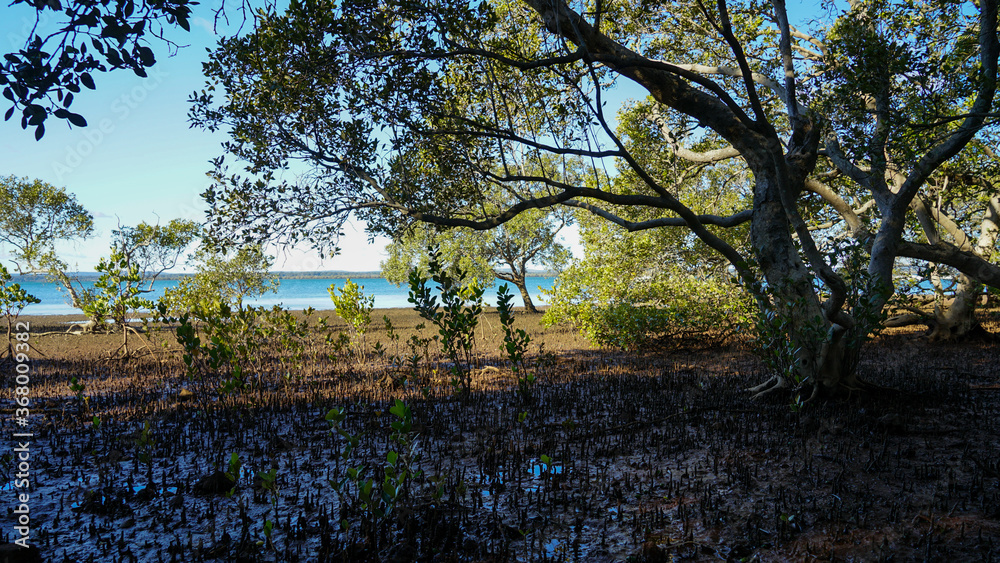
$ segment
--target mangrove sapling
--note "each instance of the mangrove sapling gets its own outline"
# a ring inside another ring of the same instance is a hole
[[[92,319],[101,318],[110,318],[122,332],[122,343],[112,354],[122,351],[121,358],[126,359],[132,355],[129,349],[128,340],[129,333],[141,334],[128,324],[132,313],[141,309],[154,309],[154,302],[139,296],[142,292],[139,286],[143,280],[138,264],[129,260],[127,256],[118,251],[113,251],[108,259],[102,258],[95,268],[101,275],[94,284],[93,298],[86,304],[84,310]]]
[[[224,475],[232,484],[231,488],[225,493],[227,498],[232,498],[235,492],[239,477],[241,473],[242,465],[239,456],[237,452],[232,452]]]
[[[28,293],[17,283],[11,283],[12,277],[6,268],[0,263],[0,312],[4,315],[7,325],[7,349],[5,353],[7,358],[21,362],[26,361],[27,356],[20,354],[28,351],[29,347],[34,349],[29,340],[15,342],[13,331],[18,318],[21,312],[27,305],[41,303],[40,299]]]
[[[512,371],[517,381],[519,395],[526,401],[530,400],[531,389],[536,381],[535,373],[528,372],[525,357],[531,338],[523,329],[515,329],[513,325],[513,296],[506,283],[498,287],[497,298],[497,307],[503,332],[504,343],[499,347],[506,355]]]
[[[401,338],[388,315],[383,315],[383,325],[387,337],[392,344],[392,351],[378,342],[373,346],[373,352],[381,359],[387,362],[393,371],[393,383],[404,386],[409,382],[415,382],[419,375],[419,354],[415,353],[405,357],[401,352],[400,342]],[[415,334],[411,339],[419,339]],[[418,326],[418,330],[422,329],[422,324]]]
[[[410,272],[408,300],[422,317],[434,323],[438,328],[443,351],[451,362],[452,386],[467,395],[471,392],[472,353],[475,343],[475,332],[482,309],[484,290],[475,281],[465,284],[465,272],[457,268],[454,278],[439,263],[439,251],[435,248],[429,248],[428,270],[437,286],[441,299],[440,307],[428,284],[428,280],[415,269]]]
[[[342,331],[331,331],[326,335],[325,342],[330,348],[332,352],[329,356],[331,361],[335,360],[338,356],[346,350],[349,350],[351,341],[348,335]]]
[[[275,523],[279,520],[278,510],[279,492],[276,480],[277,474],[277,470],[273,468],[267,471],[259,471],[257,477],[261,486],[268,494],[271,506],[271,515],[273,519],[265,519],[263,526],[263,530],[266,546],[273,551],[277,551],[273,541],[272,535]]]
[[[90,412],[89,403],[89,397],[83,394],[86,388],[86,384],[80,380],[77,376],[72,376],[68,384],[69,389],[73,392],[81,406],[81,413],[86,414]]]
[[[346,477],[328,481],[341,500],[341,529],[346,532],[353,527],[348,517],[353,513],[360,516],[362,533],[373,547],[378,547],[378,538],[383,535],[397,506],[408,497],[410,480],[423,474],[417,467],[418,460],[416,435],[413,431],[413,415],[409,405],[397,399],[388,411],[395,419],[390,423],[391,432],[389,438],[397,447],[388,451],[382,467],[383,476],[380,483],[377,477],[368,477],[371,468],[364,464],[346,467]],[[362,434],[352,434],[342,427],[347,415],[344,409],[332,408],[325,417],[331,429],[346,440],[341,456],[344,461],[350,461],[361,442]]]
[[[146,420],[141,431],[135,441],[138,452],[136,459],[136,463],[143,463],[146,467],[146,472],[147,490],[151,492],[155,491],[153,475],[153,448],[156,443],[156,439],[152,436],[150,420]]]
[[[421,381],[421,368],[420,363],[422,357],[426,365],[430,360],[430,347],[431,343],[437,340],[440,336],[425,337],[419,336],[426,327],[424,323],[418,323],[415,328],[418,334],[412,334],[406,342],[409,352],[405,359],[411,378],[416,381]],[[429,388],[425,388],[425,395],[429,394]]]
[[[333,302],[336,313],[347,323],[352,335],[351,339],[359,358],[363,358],[366,353],[366,334],[371,321],[371,312],[374,307],[374,296],[366,296],[363,292],[364,287],[353,282],[348,278],[343,288],[339,290],[334,283],[329,286],[328,291]]]

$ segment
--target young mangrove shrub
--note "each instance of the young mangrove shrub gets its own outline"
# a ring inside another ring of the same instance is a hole
[[[11,283],[12,277],[8,270],[0,263],[0,310],[7,322],[7,345],[6,356],[11,359],[17,357],[27,359],[26,355],[15,354],[15,348],[26,353],[30,344],[24,343],[15,343],[14,328],[21,312],[27,305],[41,303],[40,299],[28,293],[17,283]],[[21,358],[16,360],[20,362]]]
[[[263,524],[263,532],[265,537],[264,544],[273,551],[277,551],[273,541],[273,531],[275,523],[278,521],[278,511],[279,491],[277,483],[277,469],[273,468],[267,471],[260,470],[257,475],[261,488],[268,493],[271,506],[271,517],[274,519],[266,518]]]
[[[544,292],[550,307],[543,318],[543,325],[571,324],[596,345],[627,350],[636,350],[653,344],[694,339],[701,341],[708,339],[721,340],[735,332],[752,326],[752,319],[748,314],[749,295],[736,284],[714,277],[701,277],[672,267],[647,278],[621,275],[620,271],[595,270],[575,265],[561,275],[552,289]]]
[[[101,275],[95,283],[92,298],[84,307],[85,313],[93,319],[102,319],[109,318],[115,322],[116,326],[122,333],[122,343],[119,348],[127,358],[129,354],[128,334],[136,331],[129,326],[130,315],[141,309],[151,310],[156,306],[153,302],[140,296],[142,291],[139,287],[143,280],[138,264],[129,260],[127,256],[115,250],[108,259],[101,257],[99,264],[95,268]]]
[[[392,419],[389,440],[393,445],[387,453],[380,475],[374,474],[372,468],[363,464],[347,467],[343,478],[330,481],[330,485],[339,496],[342,507],[341,529],[348,532],[352,527],[350,516],[357,515],[361,521],[361,533],[374,544],[382,535],[397,507],[408,497],[410,480],[421,477],[422,472],[418,468],[416,441],[417,437],[413,430],[413,414],[409,405],[397,399],[389,410]],[[350,462],[361,443],[362,434],[351,434],[342,426],[348,415],[344,409],[332,408],[325,417],[331,429],[347,441],[340,454],[343,460]]]
[[[258,311],[252,308],[233,311],[228,304],[217,302],[209,304],[200,304],[180,317],[176,336],[183,349],[183,358],[189,378],[207,381],[209,376],[222,376],[227,378],[219,390],[224,393],[243,389],[253,383],[247,376],[259,369],[262,355],[258,353],[259,341],[253,334],[257,327]]]
[[[365,336],[371,321],[371,312],[374,307],[374,296],[367,296],[363,294],[364,287],[353,282],[348,278],[343,288],[337,288],[336,284],[331,284],[328,289],[336,313],[347,323],[352,336],[351,338],[360,357],[365,354]]]
[[[425,319],[432,322],[437,326],[443,351],[451,363],[452,385],[456,390],[467,394],[471,389],[471,377],[472,355],[475,343],[475,332],[483,306],[483,290],[475,281],[465,284],[465,272],[456,267],[454,277],[445,270],[439,261],[439,251],[431,246],[428,250],[429,255],[428,270],[442,301],[439,307],[438,298],[428,284],[429,280],[423,276],[415,269],[410,271],[408,301],[414,305],[414,309]]]
[[[225,378],[219,391],[224,393],[255,388],[265,370],[265,358],[269,356],[277,357],[281,377],[290,382],[293,373],[299,373],[305,354],[309,331],[308,322],[298,322],[291,313],[276,306],[271,309],[250,307],[234,310],[225,302],[216,301],[209,303],[199,303],[179,318],[167,317],[167,305],[160,303],[159,311],[165,321],[179,323],[176,333],[177,342],[183,347],[183,358],[189,378],[205,381],[209,376]]]
[[[522,329],[514,329],[513,300],[513,295],[506,283],[498,287],[497,298],[497,309],[503,331],[503,342],[500,347],[506,355],[512,371],[517,381],[519,395],[526,400],[530,400],[531,389],[536,380],[535,374],[528,371],[525,357],[531,340],[529,335]]]

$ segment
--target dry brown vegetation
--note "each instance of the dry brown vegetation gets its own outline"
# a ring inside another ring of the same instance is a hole
[[[866,348],[861,371],[885,392],[812,405],[796,414],[783,402],[751,402],[742,389],[765,379],[759,362],[739,342],[709,348],[683,347],[629,354],[592,349],[570,328],[541,330],[533,316],[518,316],[519,324],[533,334],[532,357],[539,380],[525,398],[499,352],[500,325],[494,312],[481,322],[472,396],[456,400],[437,356],[412,375],[377,358],[331,357],[318,334],[309,360],[290,378],[266,373],[256,391],[221,397],[187,380],[170,330],[153,331],[151,353],[127,362],[104,359],[119,343],[116,335],[33,337],[32,414],[32,533],[46,560],[59,561],[648,561],[991,561],[1000,559],[1000,371],[996,344],[929,344],[897,330]],[[398,397],[413,406],[424,476],[412,484],[409,498],[379,535],[366,540],[338,531],[341,509],[328,481],[344,474],[343,439],[330,432],[323,415],[334,405],[348,409],[347,428],[363,435],[356,456],[379,469],[388,446],[389,404]],[[275,467],[280,495],[273,550],[258,545],[271,505],[254,474]],[[246,470],[232,499],[215,491],[207,477],[224,468],[232,452],[239,452]],[[406,341],[420,320],[411,310],[390,310],[392,321]],[[150,464],[141,461],[139,439],[145,421],[151,428]],[[57,319],[33,318],[32,332],[58,330]],[[85,384],[86,406],[66,386],[74,375]],[[378,327],[367,336],[369,350],[377,340],[392,352],[393,344]],[[434,498],[429,477],[440,478],[441,498]],[[2,490],[13,504],[10,482]]]

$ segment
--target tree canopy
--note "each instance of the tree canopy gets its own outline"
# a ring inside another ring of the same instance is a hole
[[[64,265],[56,257],[54,244],[59,241],[87,238],[93,233],[93,217],[77,200],[75,196],[60,188],[39,180],[9,176],[0,179],[0,241],[8,245],[18,273],[30,273],[47,272],[52,268],[64,269]]]
[[[997,82],[997,2],[859,2],[831,8],[818,37],[790,24],[784,2],[693,2],[592,4],[549,0],[514,2],[331,2],[307,0],[261,14],[253,34],[223,40],[204,68],[212,86],[194,99],[193,120],[208,129],[228,128],[227,154],[242,161],[245,173],[231,174],[223,157],[216,161],[217,184],[207,194],[217,235],[331,245],[347,215],[356,214],[376,232],[391,232],[403,217],[443,225],[489,230],[530,209],[563,206],[582,209],[630,231],[681,226],[727,260],[760,306],[787,320],[788,369],[759,388],[762,392],[789,387],[825,391],[860,388],[851,360],[892,290],[892,269],[899,254],[946,263],[995,284],[997,266],[969,251],[902,240],[911,206],[936,171],[966,148],[991,123]],[[658,173],[655,158],[680,159],[706,167],[736,157],[752,180],[749,208],[728,214],[697,211],[677,196],[676,175]],[[847,274],[812,233],[817,201],[806,194],[818,194],[844,221],[869,254],[865,276]],[[607,110],[608,98],[623,79],[645,88],[659,135],[634,143],[648,128],[615,127]],[[870,224],[863,223],[851,201],[820,180],[841,175],[876,208]],[[748,252],[732,245],[721,232],[749,222]],[[487,195],[498,190],[512,194],[511,204],[499,210],[482,205]],[[584,161],[587,173],[576,181],[559,173],[571,159]],[[635,182],[616,182],[618,175],[634,175]],[[306,170],[292,178],[290,166]]]
[[[197,310],[211,311],[223,304],[242,310],[244,297],[260,296],[269,291],[276,292],[278,287],[277,277],[268,272],[274,259],[266,255],[258,244],[239,248],[229,256],[216,249],[206,246],[199,247],[189,262],[196,270],[195,275],[182,278],[176,287],[166,289],[161,300],[169,311],[178,315]]]
[[[527,280],[529,263],[553,271],[562,269],[570,258],[570,251],[555,238],[565,223],[565,219],[550,219],[549,214],[538,209],[525,212],[496,229],[480,231],[460,227],[439,231],[426,223],[415,223],[387,247],[388,259],[382,263],[382,275],[389,281],[398,285],[408,282],[410,271],[415,268],[427,276],[428,248],[438,247],[443,264],[463,270],[467,280],[474,279],[485,288],[497,278],[514,284],[520,292],[526,309],[530,312],[537,312],[527,286]]]
[[[22,130],[33,126],[36,140],[43,138],[46,120],[50,117],[65,120],[74,126],[82,127],[88,124],[84,116],[71,111],[73,102],[83,89],[95,90],[95,73],[129,69],[140,77],[146,77],[146,70],[157,62],[151,45],[155,40],[174,45],[164,37],[165,28],[177,27],[190,31],[191,6],[198,3],[187,0],[159,0],[155,1],[115,0],[100,2],[85,0],[13,0],[7,10],[22,7],[32,11],[34,20],[17,51],[5,53],[0,69],[0,84],[3,96],[11,103],[3,118],[8,122],[20,109]]]
[[[134,227],[125,226],[113,231],[112,251],[118,253],[131,265],[135,265],[139,276],[148,286],[146,292],[150,291],[153,283],[164,272],[175,267],[184,253],[200,234],[200,225],[194,221],[181,219],[173,219],[167,225],[150,224],[143,222]]]
[[[65,272],[63,267],[49,268],[48,273],[68,295],[72,306],[81,309],[92,322],[91,326],[97,330],[104,330],[106,319],[114,320],[117,327],[125,327],[130,314],[135,310],[151,308],[152,303],[141,296],[153,291],[153,285],[161,274],[177,265],[179,259],[198,235],[200,227],[193,220],[173,219],[166,225],[153,225],[143,222],[134,227],[125,226],[113,231],[109,256],[101,258],[95,269],[101,276],[91,289]]]

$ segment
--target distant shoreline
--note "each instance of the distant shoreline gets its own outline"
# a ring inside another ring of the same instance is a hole
[[[379,279],[384,277],[380,271],[355,272],[351,271],[277,271],[271,273],[277,276],[279,280],[290,279]],[[69,277],[83,281],[90,281],[99,279],[99,274],[95,272],[65,272]],[[193,273],[164,273],[159,276],[157,280],[178,280],[193,276]],[[20,280],[41,281],[46,281],[47,276],[43,274],[13,275],[15,282]],[[527,274],[528,278],[545,277],[557,277],[556,272],[538,271],[532,271]]]

